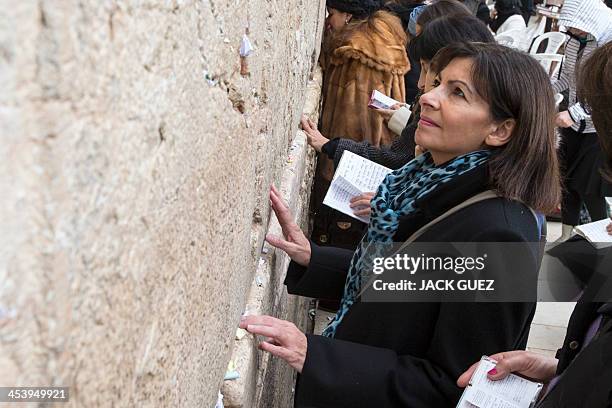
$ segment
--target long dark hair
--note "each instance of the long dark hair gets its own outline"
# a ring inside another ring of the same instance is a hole
[[[466,6],[456,0],[437,0],[427,6],[417,19],[417,24],[423,28],[430,22],[438,18],[446,16],[467,16],[472,14]]]
[[[581,102],[591,113],[591,117],[598,134],[599,140],[606,157],[605,163],[606,165],[602,174],[612,183],[612,69],[612,43],[609,42],[594,51],[578,72],[578,97]]]
[[[478,42],[495,43],[494,38],[490,31],[482,21],[471,15],[465,15],[463,16],[456,16],[442,17],[430,22],[423,30],[421,34],[414,38],[409,45],[409,51],[411,55],[417,59],[422,59],[426,61],[431,61],[437,52],[442,48],[454,42]]]
[[[472,81],[479,95],[489,104],[491,117],[498,122],[513,118],[516,123],[510,139],[504,146],[496,148],[489,164],[489,178],[493,188],[503,197],[520,201],[534,209],[544,212],[552,211],[558,203],[561,192],[558,158],[555,147],[554,120],[556,113],[553,92],[548,76],[538,62],[526,54],[497,44],[473,43],[456,43],[441,49],[432,61],[432,70],[439,74],[453,59],[466,58],[472,61]]]

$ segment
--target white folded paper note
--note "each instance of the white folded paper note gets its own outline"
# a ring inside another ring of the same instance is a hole
[[[496,362],[488,357],[484,355],[479,364],[463,394],[456,408],[528,408],[535,405],[537,398],[543,387],[541,383],[533,382],[513,374],[511,374],[503,380],[494,381],[487,379],[487,372],[496,366]]]
[[[359,217],[355,215],[350,207],[350,200],[354,197],[366,192],[375,192],[382,181],[392,170],[353,153],[345,150],[341,158],[329,188],[325,197],[323,203],[341,212],[366,223],[369,223],[369,217]]]

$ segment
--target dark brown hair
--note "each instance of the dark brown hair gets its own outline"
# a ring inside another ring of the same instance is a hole
[[[472,14],[468,8],[463,4],[456,0],[438,0],[425,7],[423,11],[417,19],[416,23],[423,28],[430,22],[438,18],[446,16],[471,16]]]
[[[554,128],[554,120],[556,113],[552,87],[548,76],[538,62],[526,54],[497,44],[473,43],[456,43],[441,49],[432,60],[432,71],[439,73],[455,59],[466,58],[472,61],[471,79],[478,93],[489,105],[491,116],[496,123],[513,118],[516,123],[510,139],[504,146],[495,148],[489,163],[489,176],[492,186],[501,196],[523,202],[533,209],[547,213],[555,208],[559,200],[561,191],[558,160],[555,147]]]
[[[603,176],[612,182],[612,43],[608,43],[595,50],[584,64],[578,73],[578,97],[581,103],[590,111],[592,120],[597,131],[600,143],[606,155],[605,168],[602,172]]]

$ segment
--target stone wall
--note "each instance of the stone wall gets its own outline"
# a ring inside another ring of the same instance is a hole
[[[0,385],[51,385],[71,387],[71,406],[213,407],[232,351],[237,323],[252,284],[269,218],[267,188],[273,182],[279,182],[289,156],[312,68],[317,59],[324,12],[323,1],[283,0],[250,0],[14,1],[0,0],[0,136]],[[246,31],[255,49],[241,75],[239,52],[241,39]],[[298,196],[297,208],[304,208]]]

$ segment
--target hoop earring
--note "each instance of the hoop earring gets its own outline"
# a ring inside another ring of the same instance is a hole
[[[351,19],[347,18],[345,20],[345,25],[349,25],[348,24],[350,20]]]

